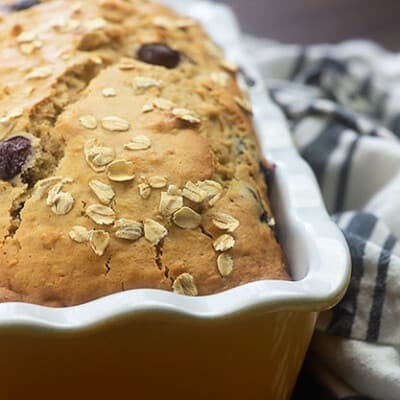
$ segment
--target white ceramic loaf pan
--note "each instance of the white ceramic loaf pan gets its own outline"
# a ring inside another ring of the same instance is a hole
[[[171,0],[165,2],[181,12],[201,20],[214,39],[225,48],[228,58],[244,67],[256,83],[250,92],[254,108],[254,117],[263,153],[267,159],[278,164],[272,190],[272,199],[282,245],[288,260],[293,281],[263,281],[255,282],[215,295],[193,298],[156,290],[133,290],[108,296],[80,306],[56,309],[21,303],[0,303],[0,399],[8,400],[33,399],[247,399],[289,399],[313,332],[318,313],[335,305],[343,295],[349,279],[349,256],[344,239],[325,211],[316,182],[309,168],[294,149],[283,116],[267,97],[263,84],[251,60],[241,48],[239,31],[232,13],[224,6],[199,1]]]

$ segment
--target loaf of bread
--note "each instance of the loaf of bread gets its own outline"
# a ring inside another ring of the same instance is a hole
[[[236,83],[236,67],[224,59],[220,49],[213,44],[195,20],[178,16],[166,8],[145,0],[96,0],[74,1],[0,0],[0,233],[0,301],[20,301],[57,307],[80,304],[111,293],[137,288],[156,288],[187,295],[205,295],[215,293],[252,281],[266,279],[289,279],[282,252],[274,234],[274,222],[266,193],[265,166],[261,160],[252,125],[250,104]]]

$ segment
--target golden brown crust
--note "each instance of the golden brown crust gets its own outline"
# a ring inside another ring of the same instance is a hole
[[[0,86],[0,139],[7,139],[22,131],[40,139],[40,144],[22,173],[10,182],[0,182],[1,210],[0,227],[3,239],[0,255],[0,301],[19,300],[52,306],[65,306],[82,303],[110,293],[133,288],[157,288],[191,294],[210,294],[258,279],[288,279],[282,253],[268,222],[271,216],[250,117],[232,71],[223,66],[222,55],[193,20],[179,18],[163,7],[145,1],[95,0],[80,2],[54,0],[27,10],[0,16],[0,75],[4,78]],[[136,52],[142,43],[166,43],[183,54],[178,67],[169,69],[135,60]]]

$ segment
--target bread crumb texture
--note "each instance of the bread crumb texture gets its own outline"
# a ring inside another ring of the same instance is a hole
[[[274,235],[272,214],[266,195],[265,171],[253,131],[249,102],[236,83],[237,68],[225,60],[219,48],[210,41],[196,21],[176,15],[166,8],[145,0],[27,1],[0,1],[0,218],[0,301],[20,301],[58,307],[79,304],[115,292],[137,288],[158,288],[186,295],[208,295],[252,281],[264,279],[288,279],[283,255]]]

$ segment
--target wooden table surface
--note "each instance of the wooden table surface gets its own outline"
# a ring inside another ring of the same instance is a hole
[[[250,33],[268,37],[289,43],[302,43],[306,44],[320,42],[329,42],[333,43],[351,38],[368,38],[376,41],[384,46],[393,50],[400,50],[400,24],[398,18],[400,11],[400,1],[396,0],[265,0],[217,0],[233,6],[238,15],[244,30]]]

